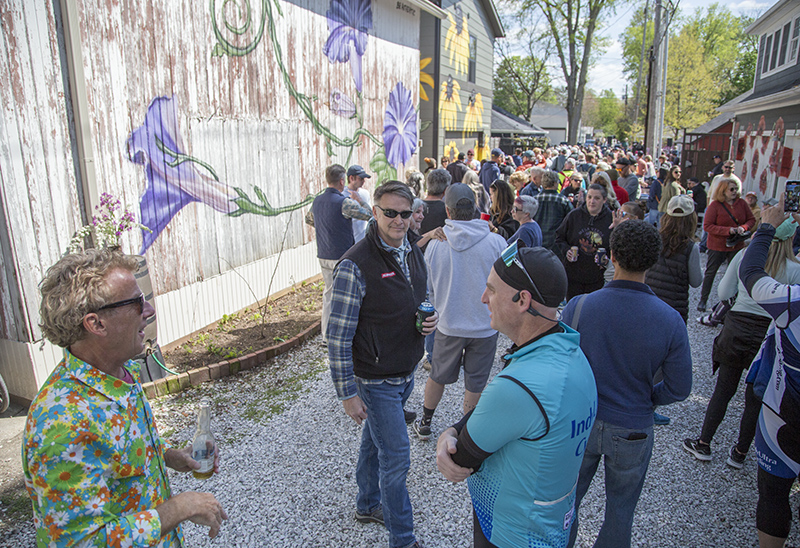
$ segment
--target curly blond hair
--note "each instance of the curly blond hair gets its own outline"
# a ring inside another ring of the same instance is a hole
[[[85,337],[86,333],[82,324],[84,316],[108,303],[111,297],[109,288],[106,283],[106,277],[112,270],[123,269],[134,273],[138,268],[137,260],[118,251],[89,249],[79,253],[68,254],[48,269],[40,285],[42,299],[40,307],[40,326],[45,337],[55,345],[66,348]]]

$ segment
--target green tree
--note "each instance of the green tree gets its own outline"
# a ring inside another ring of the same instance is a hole
[[[676,140],[680,131],[696,127],[712,119],[715,114],[715,101],[718,97],[711,68],[705,57],[702,43],[695,30],[690,26],[684,26],[677,35],[670,38],[664,120],[665,125],[672,128]]]
[[[546,100],[552,96],[552,87],[545,62],[529,55],[525,56],[514,55],[503,57],[495,72],[493,103],[513,114],[529,121],[532,109],[539,100]]]
[[[685,26],[695,34],[702,45],[703,51],[717,89],[717,96],[714,101],[717,106],[747,91],[752,87],[755,70],[758,37],[745,34],[744,29],[754,20],[750,16],[735,17],[728,8],[715,2],[705,9],[698,9],[687,21]]]
[[[595,35],[614,6],[625,0],[524,0],[522,5],[514,4],[513,8],[518,15],[517,20],[524,27],[530,17],[541,17],[545,28],[535,28],[536,32],[531,34],[532,40],[541,39],[551,40],[553,45],[552,49],[557,57],[566,87],[566,105],[568,120],[568,130],[567,141],[573,143],[577,141],[587,79],[589,69],[609,40]]]

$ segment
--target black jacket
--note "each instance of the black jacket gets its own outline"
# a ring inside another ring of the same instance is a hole
[[[416,328],[416,312],[419,305],[427,296],[427,272],[424,256],[418,246],[411,244],[411,250],[406,259],[411,275],[412,284],[409,283],[401,267],[392,254],[381,246],[376,224],[370,223],[365,237],[348,250],[342,258],[352,260],[360,270],[366,282],[366,290],[360,306],[359,320],[353,340],[352,350],[355,376],[371,379],[402,377],[412,373],[423,354],[424,337]]]
[[[565,269],[570,282],[588,284],[602,281],[605,268],[601,268],[595,261],[595,256],[598,249],[603,248],[608,252],[610,247],[609,240],[611,232],[610,226],[613,219],[612,211],[605,204],[598,215],[592,217],[585,204],[570,212],[556,231],[555,245],[564,262]],[[577,262],[566,261],[566,251],[573,246],[577,246],[579,250]]]

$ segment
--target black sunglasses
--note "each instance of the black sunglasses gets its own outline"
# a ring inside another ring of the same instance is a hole
[[[98,311],[122,307],[133,304],[137,304],[140,313],[142,313],[145,299],[143,294],[137,295],[137,297],[125,300],[114,302],[103,306],[98,309]]]
[[[413,214],[413,210],[398,211],[391,209],[385,209],[381,207],[376,205],[377,208],[380,209],[387,218],[396,218],[399,214],[402,219],[407,219]]]

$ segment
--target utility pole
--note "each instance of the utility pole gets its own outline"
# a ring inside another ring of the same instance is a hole
[[[666,69],[666,58],[664,54],[665,36],[667,27],[665,17],[662,21],[663,8],[661,0],[655,0],[654,35],[652,62],[648,92],[648,101],[645,146],[646,151],[656,157],[660,154],[661,146],[662,128],[659,122],[663,119],[664,88]]]
[[[643,67],[646,53],[646,44],[648,20],[648,16],[649,0],[646,0],[644,11],[644,20],[643,27],[642,44],[639,69],[637,79],[637,83],[634,106],[634,122],[638,122],[640,111],[641,89]]]

